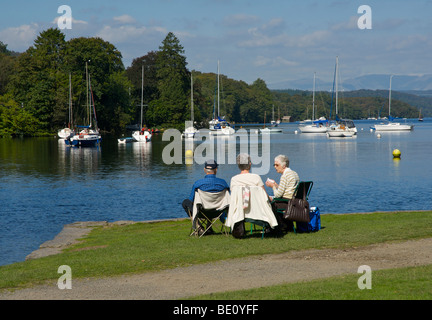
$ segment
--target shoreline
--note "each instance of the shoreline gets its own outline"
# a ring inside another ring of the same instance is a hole
[[[80,239],[87,235],[96,227],[102,226],[125,225],[139,223],[156,223],[166,221],[177,221],[189,218],[173,218],[175,219],[141,221],[123,220],[113,222],[103,221],[87,221],[75,222],[70,224],[64,225],[60,233],[58,234],[51,240],[46,241],[39,246],[39,249],[35,250],[26,256],[25,261],[41,258],[47,256],[58,254],[62,252],[62,250],[80,242]]]

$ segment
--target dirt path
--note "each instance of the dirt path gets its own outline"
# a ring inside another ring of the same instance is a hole
[[[0,299],[15,299],[52,300],[75,299],[83,300],[90,299],[102,299],[131,300],[136,299],[151,300],[156,299],[167,300],[184,298],[200,294],[204,294],[257,287],[308,280],[346,274],[357,274],[358,266],[367,265],[373,270],[432,264],[432,238],[418,240],[397,243],[373,245],[344,250],[327,249],[323,250],[309,250],[256,257],[230,260],[150,273],[97,279],[72,279],[72,289],[59,290],[56,283],[8,292],[0,292]]]

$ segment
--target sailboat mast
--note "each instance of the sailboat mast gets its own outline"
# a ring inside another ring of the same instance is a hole
[[[73,127],[72,110],[72,96],[71,79],[71,73],[69,73],[69,122],[68,126],[70,129],[72,125]]]
[[[194,112],[193,95],[193,76],[191,71],[191,119],[192,125],[193,127],[194,119]]]
[[[219,63],[219,59],[218,61],[218,77],[217,81],[218,97],[217,95],[218,103],[218,116],[219,118],[220,104],[219,89],[219,78],[220,74]]]
[[[88,77],[89,94],[90,103],[89,106],[89,127],[93,126],[92,125],[92,117],[91,113],[92,107],[92,102],[90,94],[91,94],[91,86],[90,73]]]
[[[142,130],[143,114],[143,99],[144,77],[144,65],[142,65],[142,77],[141,94],[141,107],[140,124],[140,131]]]
[[[336,92],[336,105],[335,109],[336,111],[336,115],[338,115],[338,55],[336,58],[336,69],[335,80],[336,78],[335,82],[336,88],[335,94]]]
[[[391,93],[392,79],[393,75],[390,75],[390,79],[389,94],[389,119],[390,121],[391,107]]]
[[[87,88],[86,93],[86,99],[87,109],[88,123],[90,123],[90,113],[89,96],[89,84],[88,67],[88,63],[86,60],[86,84]]]
[[[274,103],[272,106],[272,121],[274,121]]]
[[[314,72],[313,90],[313,113],[312,120],[315,120],[315,82],[316,72]]]

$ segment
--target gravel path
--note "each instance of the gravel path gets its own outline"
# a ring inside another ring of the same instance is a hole
[[[432,238],[425,239],[394,243],[374,245],[343,250],[330,249],[318,250],[308,250],[223,261],[173,269],[165,271],[96,279],[72,279],[72,289],[59,290],[56,282],[31,288],[16,290],[12,292],[0,292],[0,299],[65,300],[111,299],[122,300],[133,300],[137,299],[148,300],[162,300],[181,299],[200,294],[204,294],[265,286],[316,279],[345,274],[357,274],[358,267],[362,265],[369,265],[373,271],[382,269],[424,265],[432,263]]]

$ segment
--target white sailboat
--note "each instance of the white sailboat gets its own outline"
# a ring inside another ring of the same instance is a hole
[[[76,126],[83,129],[79,133],[65,139],[65,144],[69,146],[82,147],[92,147],[99,146],[102,139],[97,124],[96,112],[93,95],[92,91],[91,86],[90,74],[88,74],[88,67],[86,62],[87,93],[87,103],[88,111],[87,109],[88,117],[88,125],[80,126]],[[92,120],[95,122],[93,127]]]
[[[73,136],[75,133],[73,129],[73,124],[72,105],[72,98],[71,79],[71,74],[69,74],[69,116],[68,127],[62,129],[58,131],[58,134],[59,138],[64,139],[62,140],[67,139]]]
[[[144,64],[142,67],[142,76],[141,105],[140,129],[140,130],[132,132],[132,137],[135,141],[139,142],[143,142],[145,143],[150,142],[152,137],[151,133],[144,129],[142,124],[143,120],[143,102],[144,82]]]
[[[328,128],[327,123],[328,125],[328,120],[318,119],[320,120],[315,120],[311,123],[313,124],[303,125],[299,126],[299,130],[303,133],[326,133]],[[315,83],[316,73],[314,73],[313,90],[313,98],[312,115],[312,119],[315,119]]]
[[[182,136],[186,138],[191,138],[193,139],[198,132],[198,131],[194,126],[194,113],[193,94],[193,81],[192,72],[191,75],[191,119],[189,124],[187,121],[185,130]]]
[[[335,85],[336,87],[335,91],[336,97],[336,124],[331,125],[327,131],[327,137],[354,137],[357,133],[357,129],[354,124],[353,120],[341,119],[338,116],[338,57],[336,57],[335,76]]]
[[[219,66],[219,60],[218,62],[218,66],[217,85],[217,117],[215,108],[216,106],[214,106],[213,118],[209,123],[210,134],[218,134],[231,135],[235,133],[235,131],[231,126],[224,118],[219,116],[220,104],[220,100],[219,79],[220,75]]]
[[[264,134],[274,133],[278,133],[282,132],[282,129],[275,127],[269,127],[271,128],[266,127],[265,122],[266,124],[266,111],[264,114],[264,124],[263,128],[260,128],[260,132]]]
[[[276,119],[275,121],[274,116],[274,106],[273,104],[272,115],[271,126],[273,127],[277,127],[280,123],[280,116],[277,121]]]
[[[391,91],[392,79],[393,75],[390,75],[389,97],[389,118],[388,116],[389,121],[386,123],[382,123],[374,125],[374,129],[377,131],[408,131],[412,130],[414,126],[410,124],[402,124],[398,122],[394,122],[391,120],[395,119],[391,116]]]

